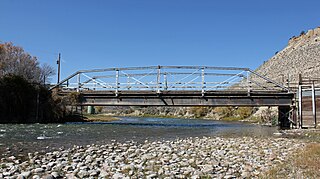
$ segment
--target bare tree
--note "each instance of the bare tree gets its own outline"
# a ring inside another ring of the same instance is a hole
[[[44,83],[42,84],[45,84],[49,82],[50,82],[49,79],[49,77],[54,75],[56,74],[54,68],[51,66],[45,63],[45,65],[44,63],[41,67],[41,77],[40,77],[42,82]]]
[[[54,75],[54,71],[53,68],[46,64],[42,65],[42,67],[40,67],[39,63],[36,57],[32,56],[26,52],[21,47],[15,46],[11,43],[3,43],[5,44],[0,44],[0,76],[8,75],[8,74],[20,76],[33,83],[38,83],[46,81],[50,76]]]
[[[59,97],[56,101],[52,96],[51,92],[43,85],[48,78],[55,73],[54,69],[46,63],[40,66],[36,57],[32,56],[26,52],[20,47],[15,46],[11,43],[0,43],[0,123],[17,123],[40,122],[48,122],[57,121],[64,114],[63,111],[65,106],[59,107]]]

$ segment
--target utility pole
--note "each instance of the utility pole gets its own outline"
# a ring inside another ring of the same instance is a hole
[[[58,61],[57,59],[58,71],[58,78],[57,76],[58,80],[57,78],[57,84],[61,83],[60,82],[60,69],[61,59],[61,55],[59,52]]]

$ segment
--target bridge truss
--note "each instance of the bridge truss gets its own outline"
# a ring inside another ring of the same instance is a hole
[[[116,96],[118,95],[120,91],[146,91],[158,93],[169,91],[199,91],[203,95],[209,91],[245,91],[249,92],[256,91],[285,91],[289,92],[289,89],[281,84],[255,72],[248,68],[226,67],[194,66],[150,66],[146,67],[137,67],[115,68],[96,69],[92,70],[81,70],[76,72],[60,82],[60,83],[52,87],[51,89],[56,88],[67,91],[113,91]]]

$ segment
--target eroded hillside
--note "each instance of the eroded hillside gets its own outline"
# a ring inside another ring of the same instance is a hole
[[[287,46],[282,50],[278,52],[270,59],[260,66],[256,71],[260,74],[264,75],[271,79],[281,83],[285,83],[289,77],[290,83],[297,83],[299,79],[299,73],[304,77],[320,77],[320,27],[317,28],[310,30],[305,33],[303,32],[297,37],[292,37],[289,41]]]

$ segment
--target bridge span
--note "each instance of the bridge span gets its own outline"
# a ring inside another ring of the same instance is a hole
[[[227,67],[191,66],[151,66],[147,67],[109,68],[104,69],[82,70],[76,72],[50,89],[58,89],[59,95],[66,95],[76,92],[79,94],[79,100],[77,105],[88,106],[279,106],[279,119],[281,127],[286,127],[290,126],[290,119],[289,113],[293,105],[294,93],[290,92],[289,88],[282,85],[277,82],[270,79],[247,68]]]
[[[294,95],[292,93],[263,91],[255,92],[248,93],[247,91],[206,91],[204,94],[200,91],[164,91],[160,93],[156,93],[152,91],[118,91],[118,95],[115,95],[114,91],[82,91],[80,99],[80,105],[89,106],[288,106],[292,105],[292,100]]]

